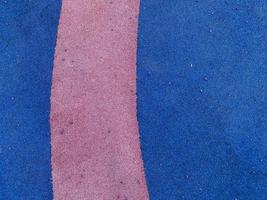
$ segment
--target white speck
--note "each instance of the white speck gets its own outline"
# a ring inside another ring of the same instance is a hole
[[[192,62],[190,65],[191,69],[193,66]]]

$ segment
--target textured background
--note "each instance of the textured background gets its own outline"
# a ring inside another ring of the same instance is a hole
[[[141,0],[138,39],[137,66],[137,108],[142,152],[150,200],[263,200],[267,199],[267,46],[267,3],[263,0],[163,0]],[[51,152],[49,126],[51,78],[57,27],[61,4],[61,0],[1,0],[0,5],[0,200],[41,200],[52,199],[51,170]],[[122,40],[127,44],[127,37],[115,37],[114,42]],[[116,15],[124,16],[120,9],[113,8]],[[104,83],[112,74],[104,73]],[[112,191],[121,191],[122,186],[115,186]],[[115,35],[117,29],[111,28]],[[110,5],[117,5],[113,2],[109,1]],[[100,31],[104,26],[99,26]],[[81,29],[88,33],[86,29]]]
[[[267,198],[267,63],[267,2],[262,0],[206,0],[198,1],[192,0],[168,1],[142,0],[139,22],[137,89],[138,105],[138,117],[141,135],[142,150],[150,196],[152,200],[202,199],[233,200],[263,200]]]
[[[0,200],[41,200],[52,199],[50,151],[50,142],[49,123],[51,79],[57,25],[58,21],[60,4],[60,0],[36,0],[32,1],[24,0],[9,0],[0,2]]]

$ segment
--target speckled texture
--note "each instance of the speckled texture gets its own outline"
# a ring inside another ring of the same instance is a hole
[[[51,101],[52,151],[53,185],[55,200],[133,200],[144,200],[148,199],[143,171],[143,166],[139,144],[139,137],[136,116],[136,78],[135,74],[137,25],[138,8],[139,4],[138,0],[118,0],[114,1],[98,0],[64,0],[59,28],[54,66],[52,94]]]
[[[50,96],[52,71],[54,52],[59,14],[60,14],[60,0],[36,0],[32,1],[20,0],[1,0],[0,3],[0,200],[52,200],[51,165],[50,159],[51,154],[49,117],[50,107]]]
[[[143,156],[148,186],[151,200],[267,200],[267,50],[266,46],[267,38],[267,0],[142,0],[140,8],[137,75],[138,119],[139,123]]]

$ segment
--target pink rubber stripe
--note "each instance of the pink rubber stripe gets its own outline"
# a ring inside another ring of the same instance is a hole
[[[58,34],[53,76],[53,82],[51,103],[52,153],[53,184],[54,198],[58,200],[106,200],[121,199],[144,200],[149,199],[145,181],[139,142],[138,126],[136,116],[136,55],[137,19],[139,4],[139,0],[118,0],[114,1],[100,0],[63,0],[63,4]]]

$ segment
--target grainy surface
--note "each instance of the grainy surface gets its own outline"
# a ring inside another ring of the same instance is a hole
[[[118,0],[114,1],[94,0],[64,0],[62,10],[59,28],[53,74],[53,84],[51,102],[52,145],[52,167],[54,196],[56,200],[111,200],[116,199],[143,200],[148,199],[143,171],[143,166],[139,144],[139,138],[136,114],[136,54],[137,20],[139,0]]]
[[[142,142],[142,150],[149,192],[151,200],[267,200],[267,194],[267,58],[267,2],[263,0],[148,0],[142,0],[140,6],[137,77],[138,118]]]
[[[58,22],[60,11],[60,0],[36,0],[32,1],[14,0],[1,0],[0,3],[0,200],[48,200],[52,199],[50,139],[50,129],[49,122],[50,102],[51,80],[54,52]]]

